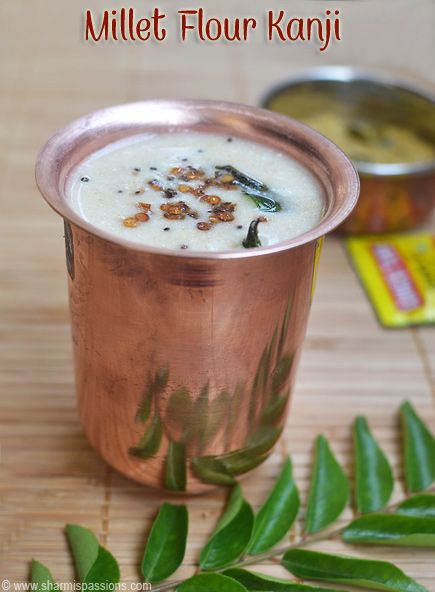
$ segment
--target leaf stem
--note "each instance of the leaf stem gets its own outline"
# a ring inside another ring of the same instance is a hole
[[[264,561],[270,560],[279,555],[283,555],[287,551],[307,546],[316,543],[334,539],[343,532],[351,520],[345,524],[345,525],[330,531],[323,532],[312,535],[303,534],[297,542],[273,549],[270,551],[243,559],[237,563],[214,571],[221,572],[229,568],[243,568],[260,563]],[[392,504],[387,507],[364,515],[374,515],[382,513],[389,513],[395,511],[398,506],[415,494],[415,492]],[[178,580],[176,581],[170,581],[157,586],[153,587],[153,592],[161,592],[175,589],[179,585],[186,580]],[[435,486],[425,489],[423,493],[435,493]],[[197,572],[199,566],[195,566]]]

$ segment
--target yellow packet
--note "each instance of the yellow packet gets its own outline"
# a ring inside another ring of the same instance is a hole
[[[346,239],[346,246],[355,269],[382,325],[389,328],[394,328],[435,323],[435,235],[428,233],[405,235],[400,234],[394,235],[355,237]]]

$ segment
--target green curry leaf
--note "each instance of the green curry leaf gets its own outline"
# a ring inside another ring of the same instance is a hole
[[[120,572],[118,564],[114,557],[108,550],[101,546],[99,546],[98,553],[97,559],[89,571],[87,575],[84,583],[89,584],[108,584],[119,583],[120,579]]]
[[[90,530],[78,525],[70,524],[66,527],[67,536],[74,559],[77,573],[80,581],[84,582],[88,573],[98,557],[99,543],[96,537]]]
[[[382,561],[361,559],[351,557],[341,556],[299,549],[293,549],[286,552],[282,561],[283,566],[294,575],[300,578],[345,584],[358,587],[391,592],[429,592],[424,587],[408,576],[397,567],[390,563]]]
[[[253,532],[248,551],[251,555],[255,555],[267,551],[282,539],[288,531],[296,518],[300,504],[298,491],[292,476],[292,467],[290,459],[287,458],[282,469],[281,473],[272,490],[269,496],[255,517]]]
[[[435,495],[425,494],[414,496],[400,503],[396,511],[397,513],[406,515],[435,518]]]
[[[342,533],[342,537],[345,542],[357,544],[375,544],[405,546],[420,547],[435,547],[435,518],[431,518],[390,514],[373,514],[360,517],[349,524]]]
[[[256,192],[252,190],[243,191],[243,193],[252,200],[258,210],[265,213],[276,212],[280,211],[282,208],[279,202],[272,194],[271,192],[266,193]]]
[[[366,418],[362,417],[357,417],[353,426],[353,434],[355,453],[355,496],[356,508],[359,513],[365,513],[377,511],[385,507],[391,496],[393,490],[394,484],[393,474],[389,463],[385,455],[374,438],[369,428]]]
[[[306,529],[308,533],[315,533],[330,525],[339,517],[347,503],[349,498],[350,489],[348,479],[332,452],[325,437],[321,435],[316,440],[315,458],[307,507],[306,520]]]
[[[322,588],[310,586],[293,581],[277,578],[254,572],[238,568],[230,568],[223,573],[236,580],[243,585],[250,592],[337,592],[337,591],[322,587]]]
[[[249,226],[248,231],[246,236],[242,242],[243,248],[255,248],[261,246],[261,241],[258,235],[258,226],[262,220],[259,218],[252,220]]]
[[[177,570],[183,560],[185,553],[188,529],[188,514],[186,506],[182,505],[175,505],[165,502],[161,506],[150,532],[144,553],[141,566],[141,571],[145,581],[153,584],[164,580]]]
[[[235,580],[224,575],[215,573],[208,574],[198,574],[183,582],[176,588],[176,592],[248,592],[244,586]]]
[[[66,528],[67,536],[75,564],[78,577],[81,583],[92,584],[112,584],[119,583],[120,579],[120,573],[118,563],[110,552],[100,545],[96,537],[89,529],[73,524],[68,524]]]
[[[200,567],[205,570],[219,569],[237,561],[246,549],[249,543],[252,533],[254,518],[253,512],[249,504],[244,500],[240,486],[236,485],[233,489],[230,496],[224,512],[217,525],[211,537],[201,552],[200,557]]]
[[[49,590],[49,586],[53,586],[50,590],[56,590],[58,588],[51,573],[48,568],[41,563],[35,560],[32,560],[31,565],[31,574],[30,581],[32,585],[32,591],[40,592]]]
[[[408,491],[413,492],[422,491],[431,485],[435,480],[435,440],[428,428],[418,415],[410,402],[406,401],[400,407],[403,433],[404,459],[404,465],[405,477]]]

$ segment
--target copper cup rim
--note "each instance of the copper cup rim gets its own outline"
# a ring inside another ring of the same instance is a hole
[[[132,251],[189,259],[241,259],[277,253],[298,247],[316,240],[333,230],[343,222],[355,207],[359,194],[359,176],[353,164],[338,146],[313,129],[295,120],[261,108],[231,102],[199,100],[167,100],[160,99],[121,104],[96,111],[73,121],[54,134],[42,148],[37,158],[35,174],[38,188],[46,202],[66,220],[90,234]],[[293,155],[297,158],[316,159],[318,178],[322,168],[325,177],[336,176],[335,186],[328,192],[335,191],[331,202],[330,194],[327,211],[316,226],[296,237],[254,249],[215,251],[176,250],[145,245],[116,236],[95,226],[80,216],[70,205],[64,193],[68,173],[87,156],[116,140],[158,129],[168,131],[194,131],[202,123],[206,129],[218,127],[218,133],[231,133],[244,139],[248,133],[260,143],[279,143],[282,150],[285,143],[292,144]],[[81,158],[76,156],[81,150]],[[77,161],[72,163],[73,155]]]

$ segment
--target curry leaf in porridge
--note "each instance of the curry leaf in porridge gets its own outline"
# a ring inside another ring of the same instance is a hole
[[[273,193],[266,184],[243,173],[231,165],[216,166],[217,171],[224,171],[233,177],[233,183],[239,186],[245,194],[247,196],[252,200],[260,211],[267,212],[276,212],[281,210],[281,206]]]
[[[261,247],[261,242],[258,235],[258,226],[262,219],[258,218],[250,222],[246,238],[242,242],[243,247],[248,249],[252,248]]]

